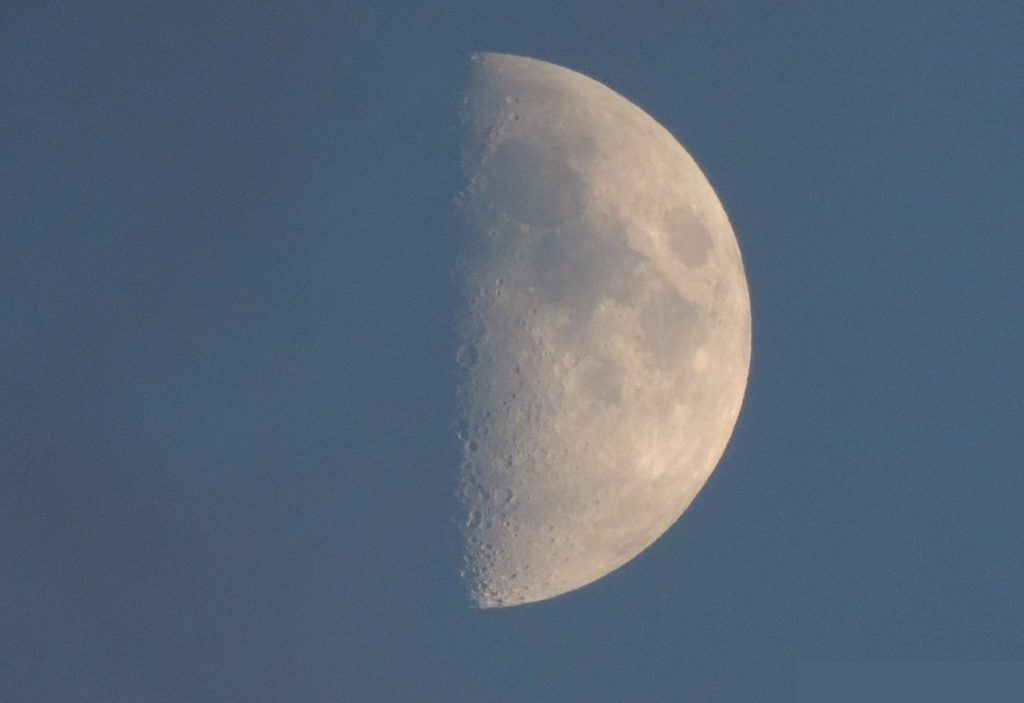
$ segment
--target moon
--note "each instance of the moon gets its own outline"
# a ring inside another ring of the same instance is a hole
[[[474,55],[462,108],[464,189],[457,201],[462,230],[459,249],[457,432],[461,444],[460,489],[465,582],[472,604],[483,609],[545,600],[587,585],[625,564],[659,538],[689,506],[721,458],[737,420],[747,382],[751,345],[750,301],[739,247],[723,207],[693,158],[661,125],[633,103],[589,77],[553,64],[519,56],[489,53]]]

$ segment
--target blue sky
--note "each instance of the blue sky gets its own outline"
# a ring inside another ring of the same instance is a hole
[[[787,701],[798,663],[818,661],[1011,661],[1024,659],[1024,475],[1022,464],[1024,199],[1024,11],[1011,3],[819,3],[773,7],[751,3],[458,3],[120,4],[5,3],[0,11],[0,593],[0,699],[15,701]],[[745,405],[728,451],[699,498],[670,532],[627,566],[581,591],[537,605],[480,613],[462,602],[450,525],[456,465],[448,435],[453,399],[451,200],[458,190],[455,111],[466,61],[472,51],[510,52],[552,61],[593,77],[633,100],[673,132],[702,166],[729,214],[744,254],[754,310],[753,364]]]

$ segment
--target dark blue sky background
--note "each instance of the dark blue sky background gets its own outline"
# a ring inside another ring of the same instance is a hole
[[[1024,370],[1024,237],[1024,11],[1017,3],[412,3],[5,3],[0,6],[0,700],[20,703],[74,701],[787,701],[798,662],[868,660],[1024,660]],[[596,78],[639,104],[675,134],[701,164],[731,217],[745,258],[754,306],[754,356],[747,399],[727,455],[683,520],[642,556],[593,586],[549,602],[498,611],[472,611],[462,602],[450,519],[456,468],[448,433],[453,391],[450,203],[458,188],[455,112],[465,60],[479,50],[518,53],[559,63]]]

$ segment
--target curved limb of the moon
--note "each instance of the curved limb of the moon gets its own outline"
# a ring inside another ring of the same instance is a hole
[[[459,435],[464,444],[462,498],[465,509],[465,571],[473,601],[482,608],[548,599],[592,582],[629,561],[664,533],[690,504],[722,456],[738,415],[749,368],[751,328],[748,290],[737,242],[722,206],[694,160],[670,134],[642,110],[608,88],[573,71],[533,59],[497,54],[475,55],[471,83],[463,109],[467,186],[459,202],[465,229],[459,268],[463,294],[460,318]]]

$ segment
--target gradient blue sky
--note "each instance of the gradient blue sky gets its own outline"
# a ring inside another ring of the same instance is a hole
[[[1024,11],[1018,3],[135,3],[4,2],[0,18],[0,701],[260,701],[788,701],[798,661],[1024,660],[1024,370],[1024,237]],[[682,521],[637,560],[588,588],[545,603],[497,611],[469,611],[461,597],[450,519],[455,465],[447,430],[452,406],[452,199],[458,188],[455,113],[465,61],[481,49],[543,58],[592,76],[639,104],[675,134],[701,164],[731,216],[747,265],[754,315],[754,355],[747,399],[726,457]]]

